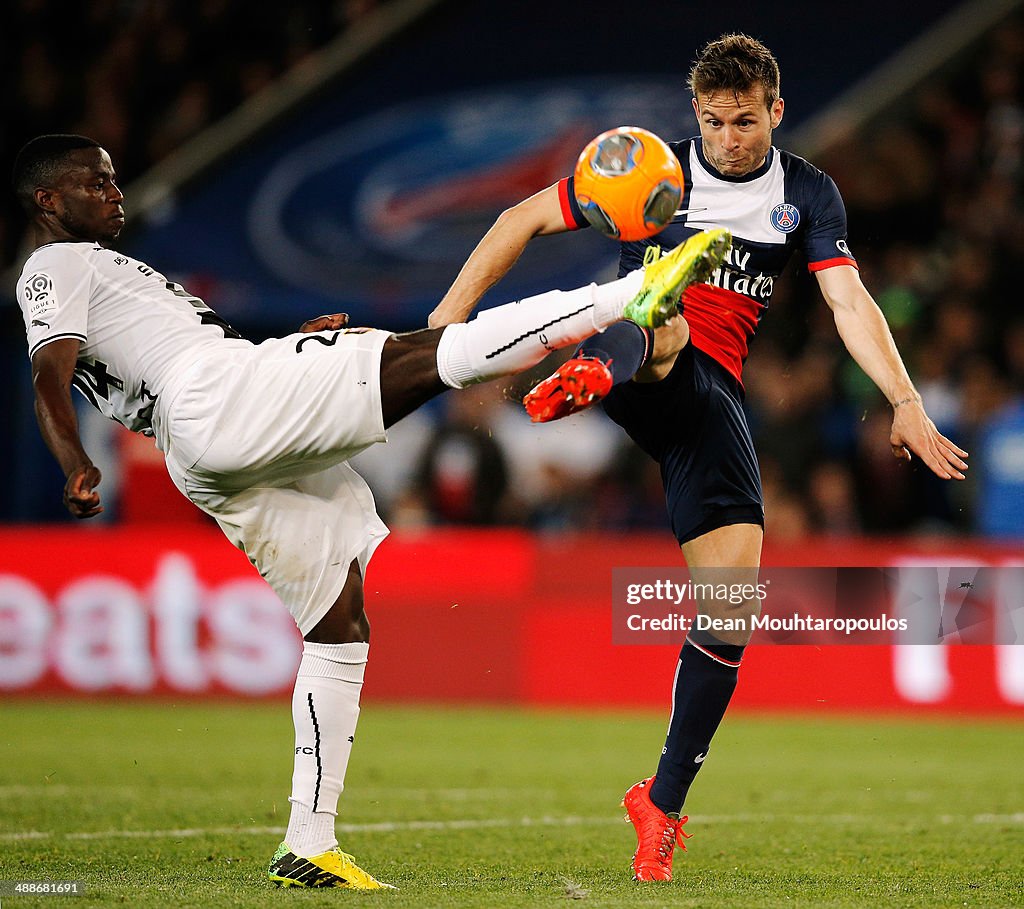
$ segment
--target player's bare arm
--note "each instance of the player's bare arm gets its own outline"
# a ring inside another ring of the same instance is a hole
[[[67,478],[63,496],[65,506],[75,518],[90,518],[102,512],[99,493],[95,490],[101,480],[101,473],[88,456],[81,443],[76,414],[71,398],[71,385],[80,344],[76,338],[66,338],[51,342],[36,352],[32,359],[32,375],[35,398],[35,410],[42,437]]]
[[[434,328],[465,321],[476,306],[483,295],[507,273],[519,258],[532,238],[566,231],[558,196],[557,183],[535,194],[503,212],[481,240],[467,260],[453,284],[428,319],[428,327]]]
[[[833,311],[838,331],[845,345],[858,364],[880,389],[895,410],[890,442],[895,456],[909,460],[913,450],[937,476],[946,479],[965,479],[967,453],[941,434],[924,410],[921,399],[908,374],[883,315],[861,281],[857,270],[851,266],[837,266],[816,272],[822,293]]]

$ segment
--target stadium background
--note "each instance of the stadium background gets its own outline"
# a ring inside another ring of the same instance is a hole
[[[130,219],[121,246],[199,294],[250,338],[284,333],[319,311],[349,311],[355,323],[418,328],[498,211],[568,171],[581,144],[611,123],[636,122],[673,138],[696,131],[682,79],[695,47],[729,27],[765,38],[781,61],[787,112],[776,143],[809,155],[836,178],[849,209],[851,245],[937,424],[973,454],[968,482],[951,485],[890,458],[886,403],[844,353],[815,285],[801,268],[791,268],[776,292],[747,364],[748,409],[760,453],[767,503],[767,560],[782,564],[887,564],[911,557],[994,565],[1014,556],[1024,535],[1024,319],[1017,304],[1024,235],[1020,198],[1024,156],[1024,26],[1014,3],[938,3],[875,26],[886,4],[868,1],[822,25],[813,4],[794,3],[785,24],[760,7],[693,17],[687,3],[659,7],[658,27],[672,42],[647,42],[639,22],[624,40],[587,3],[561,3],[561,24],[547,23],[541,3],[369,2],[294,4],[280,23],[249,16],[234,2],[92,4],[73,12],[26,0],[16,5],[4,52],[16,65],[15,91],[6,92],[2,154],[5,170],[22,140],[46,130],[82,131],[104,142],[119,167]],[[445,396],[394,429],[390,443],[357,459],[395,533],[369,575],[378,667],[367,697],[661,704],[663,684],[633,671],[636,657],[610,645],[604,598],[611,566],[679,564],[666,532],[657,470],[598,412],[541,428],[526,422],[517,397],[551,362],[521,380]],[[268,592],[203,517],[172,489],[153,445],[82,408],[83,436],[104,473],[105,514],[87,527],[63,528],[59,474],[35,431],[22,328],[12,289],[24,225],[9,198],[0,223],[6,278],[2,307],[3,422],[9,431],[0,458],[9,489],[1,504],[4,584],[0,685],[11,691],[286,691],[298,643]],[[1015,712],[1024,699],[1016,656],[974,652],[957,683],[942,656],[901,690],[899,660],[885,656],[886,693],[858,706],[946,705]],[[587,232],[536,242],[484,305],[592,280],[615,270],[615,246]],[[576,623],[594,639],[555,662],[571,677],[597,651],[633,682],[621,685],[566,684],[545,651]],[[856,696],[819,698],[791,674],[766,671],[766,679],[741,687],[740,705],[859,704]],[[437,680],[419,642],[440,620],[444,647],[462,670]],[[510,646],[496,674],[488,642],[499,616]],[[263,627],[281,629],[272,647],[257,632],[224,657],[217,644]],[[853,650],[840,648],[820,671],[840,680]],[[443,568],[465,559],[478,569],[455,578]],[[246,659],[267,660],[273,671],[248,673]],[[233,590],[236,612],[216,607]]]

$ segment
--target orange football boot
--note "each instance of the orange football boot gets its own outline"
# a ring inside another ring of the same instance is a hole
[[[683,831],[682,827],[689,819],[685,816],[674,818],[668,816],[652,803],[649,792],[654,781],[653,777],[639,781],[627,790],[621,805],[627,809],[626,820],[632,823],[637,833],[638,844],[632,860],[633,879],[638,882],[655,881],[671,881],[673,854],[676,845],[686,852],[684,840],[692,835]]]
[[[536,423],[548,422],[562,418],[585,408],[606,396],[612,387],[611,360],[604,362],[595,357],[574,357],[563,364],[550,376],[539,383],[524,397],[523,404],[532,421]]]

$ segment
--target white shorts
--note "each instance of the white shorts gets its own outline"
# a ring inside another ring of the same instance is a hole
[[[388,332],[359,329],[290,335],[252,347],[219,352],[192,367],[183,391],[160,414],[168,471],[180,491],[215,520],[234,545],[242,550],[290,611],[303,635],[310,631],[337,600],[354,559],[364,573],[373,551],[389,531],[376,513],[370,488],[345,461],[374,443],[386,441],[380,398],[380,358]]]

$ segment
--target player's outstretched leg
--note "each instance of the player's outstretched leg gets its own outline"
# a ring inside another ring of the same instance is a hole
[[[646,328],[658,328],[676,314],[679,296],[687,285],[706,278],[723,259],[732,240],[727,230],[712,230],[697,235],[647,267],[610,283],[563,291],[555,291],[486,310],[470,322],[392,336],[384,346],[381,363],[381,398],[385,427],[390,426],[447,387],[460,388],[531,368],[554,350],[574,345],[624,319]]]
[[[554,291],[483,311],[471,322],[450,325],[445,328],[437,347],[437,373],[447,387],[460,388],[527,369],[535,365],[551,352],[575,344],[623,319],[626,307],[635,299],[641,288],[642,274],[635,273],[607,284],[588,286],[568,291]]]
[[[640,291],[625,311],[626,318],[644,328],[658,327],[677,314],[679,298],[687,286],[706,281],[724,259],[731,245],[731,234],[722,228],[695,234],[661,258],[654,258],[660,250],[657,246],[648,247],[650,261],[645,260],[644,281]],[[532,389],[524,399],[524,406],[534,422],[547,422],[562,418],[586,407],[606,396],[613,384],[611,365],[581,352]],[[630,355],[636,347],[639,357],[628,356],[633,373],[642,365],[647,337],[628,335],[617,342],[618,346],[625,345]],[[615,383],[629,379],[630,376],[616,376]]]
[[[659,328],[677,313],[678,298],[687,285],[706,279],[724,258],[731,243],[730,232],[718,229],[699,233],[647,267],[608,284],[564,292],[554,292],[486,311],[472,322],[448,327],[438,349],[438,371],[445,384],[457,387],[528,369],[553,350],[571,345],[625,318],[645,328]]]

